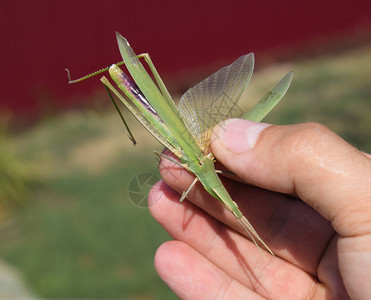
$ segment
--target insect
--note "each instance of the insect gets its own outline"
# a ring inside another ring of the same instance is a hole
[[[221,181],[214,166],[215,158],[210,149],[210,136],[213,127],[225,119],[236,116],[239,112],[236,104],[252,76],[254,64],[254,57],[252,53],[242,56],[230,65],[221,69],[187,91],[181,98],[177,106],[172,99],[154,65],[148,53],[136,55],[125,38],[116,33],[119,49],[124,61],[75,80],[71,80],[68,69],[69,83],[75,83],[99,74],[108,70],[111,77],[123,94],[114,87],[104,75],[101,79],[123,121],[129,137],[135,144],[135,140],[112,96],[111,92],[117,96],[144,127],[163,145],[178,157],[179,161],[167,156],[166,158],[180,165],[195,175],[195,179],[187,191],[183,192],[180,200],[183,201],[194,185],[198,182],[202,184],[206,191],[222,203],[236,218],[259,250],[261,244],[270,254],[275,255],[264,242],[230,196]],[[293,72],[290,72],[251,109],[242,118],[260,122],[285,94],[291,82]],[[152,79],[142,64],[139,58],[144,58],[152,73],[156,83]],[[125,64],[133,80],[128,77],[118,66]]]

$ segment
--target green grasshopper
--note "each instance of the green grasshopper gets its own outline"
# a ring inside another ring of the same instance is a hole
[[[125,38],[116,33],[119,48],[123,61],[76,80],[71,80],[68,70],[69,83],[75,83],[99,74],[108,70],[112,79],[124,94],[124,97],[103,75],[101,79],[124,123],[128,135],[135,145],[135,140],[112,96],[110,90],[117,96],[137,119],[160,143],[171,151],[178,158],[180,162],[170,157],[160,154],[171,161],[177,163],[196,176],[188,190],[184,192],[180,200],[184,200],[191,189],[199,180],[206,191],[222,203],[237,219],[243,228],[261,252],[258,242],[270,253],[274,255],[239,209],[238,205],[234,202],[220,180],[214,166],[215,158],[210,149],[210,137],[213,127],[220,122],[238,114],[236,103],[245,89],[253,73],[254,61],[253,53],[242,56],[230,65],[221,69],[187,91],[176,106],[157,71],[148,53],[136,55]],[[285,94],[291,82],[293,72],[290,72],[250,110],[242,118],[260,122]],[[140,57],[145,59],[155,79],[156,84],[152,79],[140,61]],[[134,81],[134,82],[118,67],[124,63]]]

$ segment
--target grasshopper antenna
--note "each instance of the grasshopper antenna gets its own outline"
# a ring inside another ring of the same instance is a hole
[[[81,82],[89,78],[93,77],[102,73],[108,71],[109,67],[107,67],[98,70],[94,72],[77,79],[72,80],[71,77],[71,75],[69,69],[65,69],[67,73],[68,81],[69,84],[73,84],[76,83]],[[120,62],[116,64],[119,65],[125,64],[123,63],[125,62]]]
[[[72,80],[71,77],[71,75],[69,69],[65,69],[67,73],[68,81],[69,84],[72,84],[84,81],[85,80],[100,74],[106,72],[112,64],[111,65],[105,68],[100,69],[94,72],[77,79]],[[120,61],[120,62],[115,63],[115,65],[120,66],[125,64],[124,61]],[[139,58],[145,57],[146,54],[144,53],[141,54],[136,56]]]

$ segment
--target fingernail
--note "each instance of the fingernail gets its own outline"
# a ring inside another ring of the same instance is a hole
[[[220,139],[215,142],[222,142],[227,149],[232,152],[239,153],[252,149],[255,145],[258,139],[261,132],[270,125],[266,124],[258,123],[246,120],[238,119],[231,119],[226,121],[220,125],[216,133],[216,134]]]

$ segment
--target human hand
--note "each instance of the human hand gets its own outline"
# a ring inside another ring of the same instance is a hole
[[[262,255],[250,240],[245,237],[242,229],[231,213],[224,209],[222,205],[199,185],[195,186],[184,203],[179,203],[179,194],[188,188],[195,177],[167,160],[161,160],[160,171],[165,183],[161,181],[150,191],[149,202],[162,198],[150,210],[155,219],[164,227],[175,240],[167,242],[160,246],[155,257],[155,267],[160,276],[179,297],[187,299],[216,298],[231,299],[353,299],[369,299],[371,288],[371,156],[355,149],[325,127],[317,124],[303,124],[287,126],[270,126],[243,120],[231,119],[214,131],[212,150],[218,161],[241,179],[223,178],[223,182],[235,202],[276,256]]]

